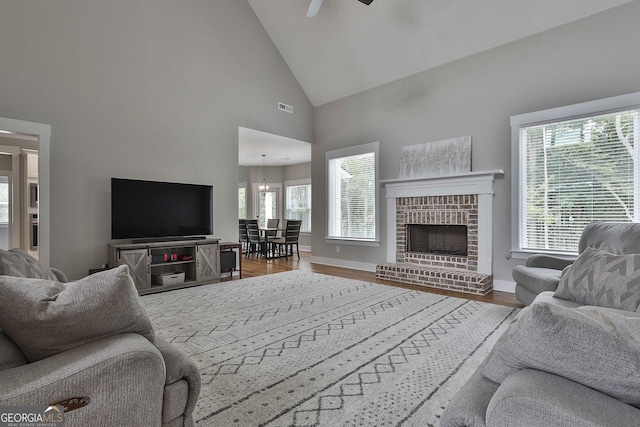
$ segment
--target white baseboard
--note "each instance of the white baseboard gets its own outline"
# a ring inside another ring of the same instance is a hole
[[[327,265],[365,271],[370,272],[376,272],[376,264],[366,263],[346,260],[313,256],[311,256],[310,262],[313,263]]]
[[[299,248],[300,251],[307,252],[311,252],[311,248],[310,246],[306,246],[300,245]]]
[[[493,290],[498,291],[513,293],[515,293],[515,288],[516,284],[515,282],[500,280],[495,280],[494,278],[493,283]]]

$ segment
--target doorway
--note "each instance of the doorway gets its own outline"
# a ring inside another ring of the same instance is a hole
[[[50,138],[50,125],[0,117],[0,145],[4,154],[11,154],[11,165],[9,177],[7,181],[9,196],[9,200],[7,204],[8,216],[8,223],[13,225],[9,234],[8,247],[21,247],[31,254],[35,254],[43,266],[50,266],[50,200],[49,193],[50,189],[49,176]],[[2,168],[6,173],[7,167]]]
[[[11,248],[10,223],[9,213],[11,206],[10,190],[11,186],[10,179],[11,173],[10,171],[0,170],[0,249],[7,250]]]
[[[254,218],[257,218],[259,227],[264,228],[266,227],[268,219],[283,218],[282,209],[282,184],[268,183],[269,188],[265,191],[261,191],[258,184],[253,184],[253,193],[255,197],[253,205],[254,207]]]
[[[311,159],[311,144],[306,142],[244,127],[238,127],[239,172],[239,191],[238,196],[239,210],[239,217],[247,219],[274,215],[283,219],[285,212],[283,186],[285,181],[293,179],[311,179],[310,163]],[[269,189],[264,198],[259,197],[260,191],[258,187],[263,181],[267,182]],[[260,214],[270,209],[269,214]]]

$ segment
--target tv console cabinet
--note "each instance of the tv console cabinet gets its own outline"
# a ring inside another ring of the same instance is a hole
[[[108,261],[110,266],[127,265],[136,287],[140,295],[220,281],[220,239],[195,240],[166,241],[147,243],[114,243],[108,244]],[[163,284],[162,276],[184,276],[184,281]]]

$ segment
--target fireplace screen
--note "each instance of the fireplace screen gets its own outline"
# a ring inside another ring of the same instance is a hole
[[[463,225],[445,225],[423,224],[407,224],[407,252],[413,252],[446,255],[467,256],[467,226]]]

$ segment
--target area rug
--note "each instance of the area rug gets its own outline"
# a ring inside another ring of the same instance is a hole
[[[202,375],[202,389],[195,413],[198,426],[332,426],[355,425],[435,426],[448,402],[475,370],[515,315],[517,309],[401,288],[299,271],[290,272],[142,296],[143,301],[159,335],[181,348],[196,362]]]

